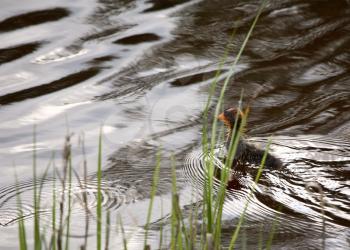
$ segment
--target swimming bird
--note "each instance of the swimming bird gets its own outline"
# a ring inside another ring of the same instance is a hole
[[[237,170],[245,171],[249,170],[249,166],[260,166],[262,161],[265,150],[258,147],[247,142],[243,134],[239,135],[239,131],[243,121],[246,114],[242,110],[232,107],[225,110],[218,117],[219,120],[223,122],[228,129],[228,134],[226,144],[226,148],[228,151],[232,140],[235,141],[237,136],[239,136],[236,152],[233,161],[231,168]],[[265,161],[264,168],[276,169],[281,168],[282,164],[281,160],[272,155],[273,154],[268,153]],[[235,124],[237,118],[237,124]]]

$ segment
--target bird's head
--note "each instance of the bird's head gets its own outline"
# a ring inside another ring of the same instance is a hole
[[[233,130],[236,119],[237,119],[237,130],[239,129],[243,119],[245,117],[245,113],[239,109],[233,108],[228,108],[218,116],[218,119],[224,123],[231,131]]]

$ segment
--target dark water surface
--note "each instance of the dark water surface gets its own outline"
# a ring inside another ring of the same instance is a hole
[[[32,223],[33,128],[36,124],[37,170],[40,176],[53,157],[48,179],[43,182],[42,224],[50,223],[50,215],[53,164],[60,169],[64,138],[68,131],[72,133],[73,165],[77,173],[83,174],[83,154],[81,140],[83,136],[89,176],[87,183],[89,208],[94,209],[96,205],[96,183],[95,178],[99,130],[103,127],[103,207],[111,209],[113,218],[122,218],[130,249],[141,249],[152,178],[157,152],[162,148],[159,190],[155,202],[149,241],[153,249],[157,248],[160,228],[163,224],[165,239],[169,236],[169,224],[171,177],[171,154],[176,158],[179,192],[184,215],[194,205],[200,204],[195,194],[203,179],[200,148],[203,110],[208,97],[208,92],[233,31],[237,28],[228,58],[220,74],[220,80],[225,78],[259,7],[259,1],[188,1],[184,0],[96,1],[11,1],[3,0],[0,4],[0,160],[0,225],[1,249],[17,249],[17,226],[15,168],[19,178],[19,188],[28,225]],[[272,152],[285,163],[284,171],[266,170],[248,209],[238,248],[257,249],[260,236],[266,241],[272,226],[276,224],[272,249],[321,249],[323,235],[327,249],[350,249],[350,1],[329,1],[281,0],[270,1],[262,14],[226,92],[225,106],[236,105],[243,88],[246,99],[258,95],[250,104],[251,109],[247,132],[251,143],[265,144],[269,136],[273,135]],[[236,191],[229,190],[224,215],[224,245],[228,243],[247,198],[248,188],[255,176],[245,175],[240,178],[247,187]],[[72,244],[79,247],[84,226],[84,211],[78,198],[81,193],[79,183],[75,180],[72,185],[73,203]],[[320,195],[315,188],[321,188],[325,202],[326,235],[322,231],[323,221],[320,206]],[[120,246],[122,238],[120,233],[111,237],[111,245]],[[95,243],[93,218],[91,218],[91,248]]]

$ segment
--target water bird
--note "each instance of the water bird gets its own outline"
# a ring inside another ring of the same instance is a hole
[[[245,111],[232,107],[225,110],[216,118],[223,122],[228,129],[228,133],[226,143],[226,148],[228,151],[232,140],[233,142],[236,140],[236,136],[239,136],[238,142],[235,154],[231,168],[235,170],[246,172],[249,168],[249,166],[260,166],[266,149],[259,148],[255,145],[249,143],[245,140],[245,136],[241,127],[244,127],[243,121],[248,113],[248,109]],[[277,169],[282,166],[282,162],[272,154],[268,153],[265,162],[264,167],[271,169]]]

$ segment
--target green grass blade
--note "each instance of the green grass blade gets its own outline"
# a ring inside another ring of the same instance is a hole
[[[52,250],[56,250],[56,173],[57,172],[53,171],[53,178],[52,195],[53,202],[52,207],[52,231],[51,242]]]
[[[178,230],[177,245],[179,249],[182,249],[185,244],[186,248],[189,244],[188,233],[185,225],[180,206],[179,201],[179,197],[177,193],[177,183],[176,176],[175,161],[173,157],[172,158],[172,194],[173,202],[172,202],[174,213],[175,211],[176,220],[178,223]],[[182,238],[184,238],[185,242],[184,244]]]
[[[245,215],[246,212],[249,204],[249,202],[255,190],[255,186],[253,185],[248,195],[248,198],[244,208],[241,216],[235,230],[233,235],[231,239],[229,249],[232,250],[234,247],[236,240],[237,240],[240,229],[244,221]],[[268,153],[271,142],[271,140],[269,140],[267,145],[257,174],[254,181],[255,185],[257,184],[260,178],[265,165],[265,163]]]
[[[66,217],[66,235],[65,250],[68,250],[69,248],[70,222],[71,215],[72,197],[71,193],[72,191],[72,155],[70,151],[69,155],[68,164],[68,206],[67,210],[68,209]],[[69,148],[70,150],[72,149],[70,148]]]
[[[144,250],[147,246],[147,241],[148,235],[149,225],[151,218],[152,213],[153,205],[154,200],[158,185],[159,180],[160,164],[161,166],[160,162],[161,156],[159,152],[157,155],[157,160],[154,173],[153,176],[153,178],[151,190],[150,201],[148,210],[147,215],[147,219],[145,227]]]
[[[262,250],[263,248],[263,229],[264,225],[262,223],[260,226],[259,234],[258,249],[258,250]]]
[[[221,173],[220,185],[216,201],[215,208],[215,229],[213,237],[214,241],[214,248],[219,250],[221,242],[221,228],[222,228],[221,224],[223,208],[226,194],[226,189],[229,178],[231,167],[238,145],[241,135],[245,127],[247,116],[246,118],[246,114],[242,119],[241,123],[236,136],[231,137],[230,145],[228,155],[225,163],[224,168]],[[238,116],[236,118],[233,131],[236,131],[238,120]]]
[[[101,189],[102,169],[102,128],[101,126],[99,137],[98,156],[97,183],[97,207],[96,205],[97,225],[97,250],[101,250],[102,246],[102,198]]]
[[[172,176],[171,174],[172,180],[172,187],[171,191],[172,197],[172,202],[171,223],[171,249],[178,249],[183,246],[182,245],[181,235],[180,228],[180,222],[178,214],[178,199],[176,183],[176,177],[175,170],[173,162],[172,163]]]
[[[110,212],[111,211],[107,210],[106,219],[106,227],[105,232],[106,230],[105,239],[105,250],[108,250],[109,249],[110,233]]]
[[[127,250],[127,239],[126,237],[124,228],[121,216],[119,214],[118,216],[118,220],[116,220],[120,222],[120,226],[123,240],[123,246],[124,250]]]
[[[230,45],[236,32],[235,28],[230,37],[229,41],[229,45],[226,47],[223,58],[220,62],[219,67],[217,71],[213,81],[210,87],[209,92],[208,98],[203,114],[202,140],[202,146],[203,152],[208,153],[208,140],[207,136],[208,128],[208,114],[213,94],[214,95],[215,91],[219,78],[222,68],[228,57],[230,50]],[[212,232],[212,226],[213,222],[212,217],[212,184],[213,167],[211,163],[206,163],[205,171],[206,170],[207,181],[205,184],[204,191],[203,195],[205,203],[205,211],[207,215],[207,231]]]
[[[278,221],[279,221],[277,216],[273,222],[271,230],[270,229],[268,240],[266,244],[266,248],[264,248],[268,250],[271,249],[273,239],[277,225]]]
[[[36,127],[34,124],[33,133],[33,175],[34,183],[33,192],[34,198],[33,196],[34,202],[34,248],[37,250],[41,250],[40,228],[39,201],[39,200],[37,188],[37,173],[36,148]]]
[[[17,206],[19,212],[18,229],[18,234],[20,246],[20,250],[27,250],[27,243],[25,227],[23,212],[22,207],[22,203],[19,190],[18,187],[18,178],[16,169],[15,167],[15,172],[16,188]]]
[[[221,109],[222,104],[225,92],[228,84],[235,71],[236,66],[245,48],[254,28],[261,13],[263,8],[268,1],[264,0],[260,7],[254,20],[239,51],[231,68],[227,76],[221,89],[220,95],[215,109],[215,113],[214,117],[218,116]],[[213,180],[212,181],[214,165],[213,167],[213,161],[210,161],[207,166],[208,172],[208,188],[206,188],[207,192],[206,197],[207,195],[207,208],[208,232],[211,233],[212,231],[212,225],[213,221],[212,214],[212,191],[211,193],[212,188]],[[212,154],[214,151],[215,144],[217,140],[216,134],[217,128],[217,119],[214,119],[212,125],[210,154]]]
[[[159,243],[158,249],[162,249],[163,239],[163,224],[165,223],[161,222],[160,224],[160,228]],[[164,215],[163,208],[163,200],[161,196],[160,200],[161,212],[161,217],[162,219]]]

